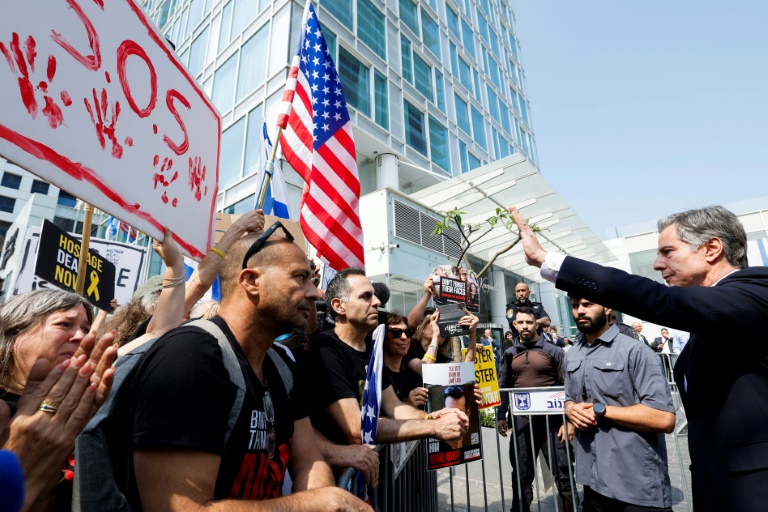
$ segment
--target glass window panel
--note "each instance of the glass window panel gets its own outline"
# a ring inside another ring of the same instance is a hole
[[[482,161],[480,159],[470,152],[468,152],[468,170],[470,171],[475,169],[481,166],[482,165]]]
[[[450,49],[451,64],[452,74],[457,77],[459,76],[459,69],[457,49],[454,43],[451,42],[449,43]]]
[[[339,46],[339,65],[338,67],[345,98],[348,104],[352,106],[365,115],[370,117],[371,113],[370,108],[370,69],[359,61],[344,48]]]
[[[468,109],[467,103],[461,98],[457,95],[454,95],[457,121],[458,126],[469,135],[471,136],[471,129],[469,120]]]
[[[179,42],[183,41],[190,32],[187,29],[187,24],[189,9],[185,9],[182,14],[181,19],[181,25],[179,37]]]
[[[400,10],[400,18],[406,26],[410,28],[415,35],[419,35],[418,16],[416,6],[412,0],[399,0]]]
[[[523,100],[525,99],[520,98],[520,103],[519,101],[521,115],[526,124],[530,125],[528,114],[527,101]]]
[[[255,194],[252,194],[232,205],[229,206],[224,209],[224,214],[244,214],[254,209],[255,201]]]
[[[221,138],[221,150],[219,176],[219,188],[223,189],[241,179],[242,159],[245,123],[244,117],[223,132]]]
[[[469,172],[468,152],[466,144],[462,141],[459,142],[460,156],[460,160],[461,172],[464,173]]]
[[[458,14],[453,11],[453,9],[446,5],[446,12],[448,24],[449,28],[460,41],[462,35],[460,34]]]
[[[187,33],[192,33],[202,19],[203,15],[204,0],[192,0],[190,6],[187,27]]]
[[[423,8],[421,12],[422,30],[422,38],[426,47],[439,59],[441,55],[440,46],[439,31],[437,23],[428,15]]]
[[[31,189],[31,193],[37,193],[47,195],[49,190],[49,184],[43,181],[35,179],[33,182]]]
[[[462,18],[461,22],[463,35],[463,42],[465,50],[474,58],[476,58],[475,49],[474,38],[474,34],[472,29]]]
[[[432,68],[414,52],[413,57],[415,86],[417,90],[423,94],[428,100],[433,101],[432,74]]]
[[[202,71],[205,64],[207,44],[207,40],[209,32],[209,28],[208,27],[192,42],[188,67],[190,72],[193,77],[197,77]]]
[[[409,102],[404,99],[404,107],[406,130],[406,143],[423,155],[427,157],[426,128],[425,130],[424,114]]]
[[[474,93],[475,97],[478,101],[482,103],[481,90],[481,83],[478,70],[476,68],[472,68],[474,79]]]
[[[489,28],[486,20],[483,16],[478,13],[478,31],[483,39],[487,42],[489,41]]]
[[[237,60],[238,54],[236,53],[231,57],[220,67],[215,71],[214,78],[212,100],[222,114],[229,110],[233,103],[235,90],[236,78]]]
[[[264,83],[266,77],[267,61],[267,51],[269,28],[269,23],[267,23],[242,46],[241,51],[240,66],[237,85],[237,93],[236,100],[240,100],[256,88],[260,86]]]
[[[447,171],[450,171],[450,161],[448,147],[448,136],[447,129],[430,115],[429,118],[430,142],[430,153],[432,162],[433,162]]]
[[[2,177],[2,181],[0,183],[3,187],[11,188],[12,189],[19,190],[21,184],[22,178],[21,176],[8,172],[4,172]]]
[[[484,119],[482,115],[478,110],[471,106],[472,115],[473,137],[476,143],[482,147],[487,149],[487,139],[486,132],[485,123]]]
[[[368,0],[358,0],[357,23],[357,33],[360,40],[364,43],[383,59],[386,59],[386,47],[385,24],[384,14],[380,11]]]
[[[260,0],[259,3],[258,11],[260,12],[268,6],[270,5],[271,1],[272,0]]]
[[[236,36],[255,18],[258,11],[258,4],[253,0],[232,0],[235,2],[234,9],[232,27],[231,33],[232,37]]]
[[[512,135],[509,117],[510,114],[503,102],[499,101],[501,123],[504,130],[507,134]]]
[[[337,55],[336,51],[337,43],[337,37],[335,33],[327,27],[321,23],[321,27],[326,44],[328,50],[333,58],[334,62],[337,60]]]
[[[74,208],[76,204],[77,199],[72,195],[63,190],[60,190],[57,200],[57,204]]]
[[[335,17],[338,20],[351,31],[353,30],[353,9],[352,0],[334,0],[330,1],[322,2],[322,7]]]
[[[245,147],[245,156],[244,173],[246,176],[257,172],[259,169],[262,135],[263,123],[263,106],[260,104],[251,110],[248,114],[248,120],[247,133]],[[272,133],[269,137],[273,137]]]
[[[401,61],[403,78],[407,81],[413,83],[413,73],[411,43],[405,36],[401,34]]]
[[[217,51],[221,52],[224,48],[231,40],[231,28],[232,20],[233,2],[228,2],[223,9],[221,27],[220,31]]]
[[[489,110],[493,118],[500,122],[498,99],[495,93],[489,84],[486,89],[488,100]]]
[[[388,81],[386,77],[377,70],[374,70],[375,109],[375,122],[384,128],[389,130],[388,91]]]
[[[463,58],[459,57],[458,59],[460,79],[461,83],[465,86],[467,90],[471,92],[473,90],[472,81],[471,70],[469,65]]]
[[[446,112],[445,105],[445,97],[443,75],[439,71],[435,70],[435,83],[436,103],[438,107],[441,111]]]

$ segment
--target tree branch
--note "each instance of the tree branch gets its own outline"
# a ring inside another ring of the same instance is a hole
[[[497,252],[494,255],[476,276],[479,280],[485,273],[493,264],[498,257],[511,249],[521,241],[521,237],[518,233],[518,238],[508,245],[508,246]]]

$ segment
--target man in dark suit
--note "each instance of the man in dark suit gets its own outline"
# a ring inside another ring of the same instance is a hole
[[[639,322],[633,322],[631,328],[636,332],[638,340],[643,342],[644,344],[649,345],[651,345],[650,344],[647,339],[642,333],[643,328],[641,323]]]
[[[672,340],[669,336],[669,331],[665,328],[661,330],[661,337],[655,338],[651,346],[655,352],[660,353],[663,349],[666,344],[671,352],[671,344]]]
[[[654,265],[670,287],[664,286],[649,279],[544,250],[533,232],[515,208],[510,209],[521,233],[527,262],[542,269],[542,276],[556,283],[557,287],[603,304],[608,304],[639,318],[691,332],[690,340],[680,355],[675,367],[675,376],[688,419],[694,507],[696,511],[763,511],[768,501],[768,343],[758,337],[733,337],[734,321],[760,332],[768,331],[768,269],[760,267],[747,268],[746,233],[735,215],[724,208],[716,206],[675,214],[659,222],[658,256]]]

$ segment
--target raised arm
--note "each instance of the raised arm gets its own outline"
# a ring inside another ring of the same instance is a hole
[[[459,321],[459,325],[469,326],[469,337],[470,341],[467,345],[467,352],[464,361],[467,362],[475,362],[477,346],[476,335],[476,328],[479,322],[479,318],[467,310],[465,310],[465,315]]]
[[[423,319],[426,308],[435,291],[432,276],[429,276],[423,285],[424,293],[417,303],[408,314],[407,319],[407,326],[411,328],[417,327]]]
[[[185,308],[184,312],[186,316],[192,308],[203,296],[212,285],[219,273],[223,259],[223,255],[234,242],[247,232],[262,231],[264,226],[264,215],[262,210],[253,210],[244,214],[230,226],[219,241],[203,259],[190,277],[186,285]]]

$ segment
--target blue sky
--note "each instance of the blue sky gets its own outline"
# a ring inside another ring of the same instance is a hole
[[[738,201],[768,195],[768,27],[768,2],[758,0],[725,2],[683,0],[634,2],[624,1],[510,0],[516,15],[517,31],[542,175],[601,238],[607,238],[610,228],[650,220],[687,208]]]

